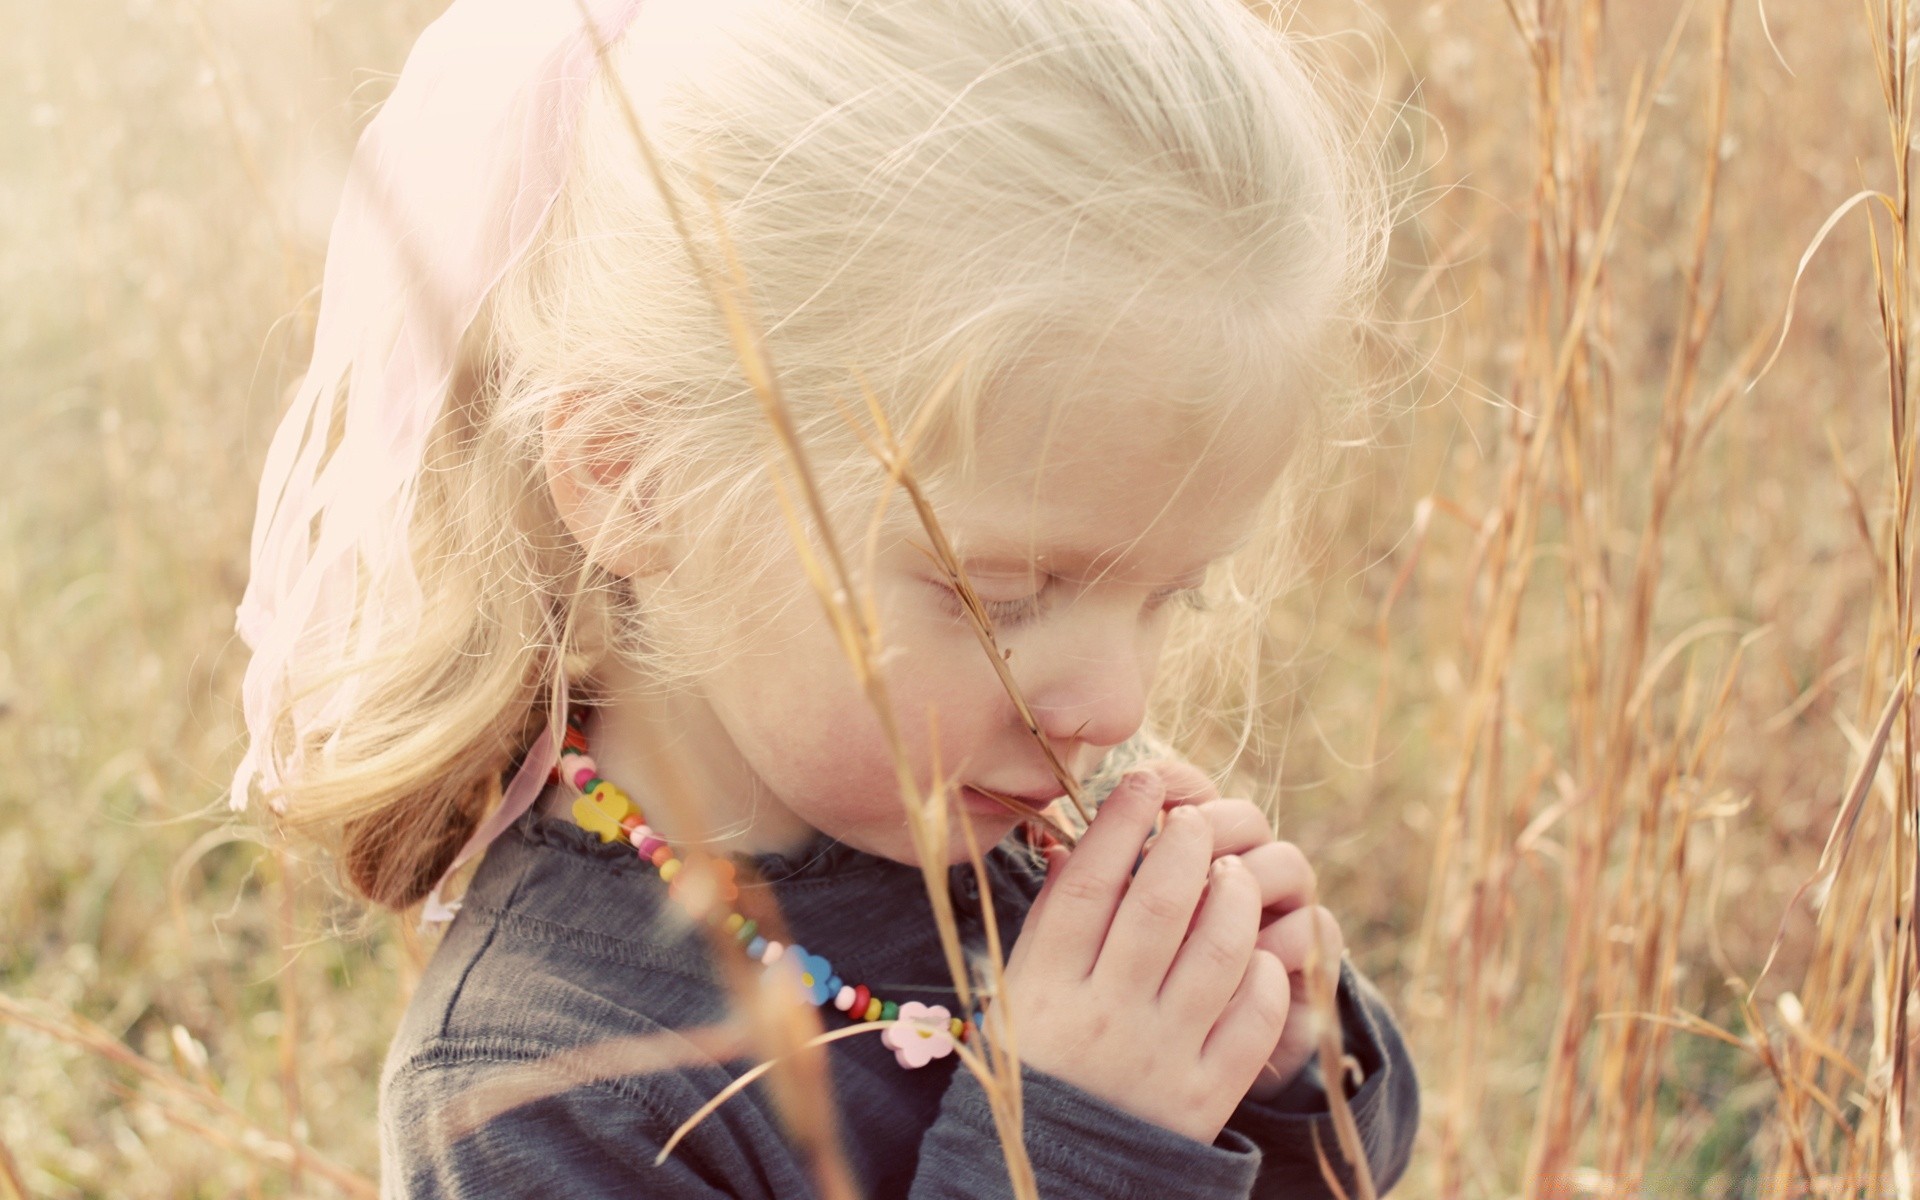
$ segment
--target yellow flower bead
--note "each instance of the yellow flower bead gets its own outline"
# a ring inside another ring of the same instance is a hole
[[[630,798],[616,786],[602,779],[588,794],[597,798],[602,808],[613,820],[618,821],[627,816],[633,810]]]

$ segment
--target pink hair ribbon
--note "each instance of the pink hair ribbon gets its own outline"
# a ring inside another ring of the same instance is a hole
[[[334,725],[351,712],[359,681],[331,679],[326,672],[375,653],[380,628],[405,628],[404,622],[358,623],[353,618],[364,593],[403,615],[422,603],[407,535],[428,439],[446,404],[461,341],[488,294],[533,245],[568,173],[577,120],[596,69],[596,40],[609,45],[626,31],[639,0],[457,0],[418,37],[390,97],[361,134],[329,238],[311,363],[270,443],[260,483],[246,592],[236,614],[238,632],[253,651],[241,689],[250,744],[229,788],[230,805],[244,809],[254,783],[271,790],[284,779],[271,749],[274,717],[290,704],[297,729]],[[557,754],[550,730],[529,749],[501,804],[459,855],[466,862],[535,799]],[[306,750],[296,744],[288,774],[298,774]],[[326,446],[337,421],[344,432],[330,456]]]

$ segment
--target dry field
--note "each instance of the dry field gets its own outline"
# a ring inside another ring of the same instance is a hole
[[[1307,0],[1314,28],[1367,24],[1375,45],[1336,35],[1332,49],[1383,102],[1381,122],[1407,201],[1383,309],[1382,371],[1400,382],[1319,509],[1310,578],[1274,615],[1267,734],[1251,769],[1285,836],[1307,847],[1358,958],[1399,1004],[1426,1082],[1426,1119],[1406,1197],[1911,1197],[1917,1185],[1920,916],[1920,715],[1904,704],[1914,643],[1915,267],[1907,261],[1914,16],[1875,0],[1379,0],[1370,16],[1339,0]],[[0,46],[0,295],[0,967],[0,1197],[369,1194],[376,1070],[418,952],[398,921],[361,919],[315,872],[216,811],[239,747],[235,635],[255,475],[287,383],[303,362],[331,202],[352,138],[437,3],[338,4],[327,0],[11,0]]]

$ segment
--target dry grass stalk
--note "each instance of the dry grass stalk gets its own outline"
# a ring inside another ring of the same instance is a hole
[[[1834,817],[1816,872],[1794,895],[1789,911],[1810,891],[1816,913],[1811,950],[1798,991],[1782,998],[1788,1037],[1769,1057],[1781,1096],[1775,1118],[1776,1172],[1800,1171],[1821,1195],[1912,1195],[1920,1119],[1912,1093],[1914,1009],[1920,1002],[1915,970],[1920,964],[1920,876],[1920,784],[1913,761],[1920,721],[1914,710],[1914,511],[1916,431],[1909,403],[1913,368],[1908,343],[1914,305],[1910,239],[1915,33],[1908,4],[1868,0],[1863,5],[1887,123],[1891,186],[1863,190],[1834,211],[1806,253],[1809,257],[1842,215],[1866,201],[1871,259],[1886,371],[1891,503],[1877,536],[1868,527],[1865,504],[1847,472],[1841,472],[1881,576],[1864,656],[1862,703],[1881,706],[1872,735],[1859,743],[1859,763]],[[1784,920],[1760,976],[1772,968],[1784,931]]]
[[[234,1148],[261,1161],[292,1172],[307,1171],[351,1196],[377,1198],[379,1188],[370,1180],[330,1160],[300,1140],[276,1136],[219,1094],[208,1075],[194,1081],[135,1052],[106,1030],[74,1014],[46,1016],[5,995],[0,995],[0,1018],[75,1046],[103,1061],[126,1070],[154,1089],[141,1095],[170,1120],[206,1134],[211,1128],[181,1109],[186,1104],[214,1114],[227,1125],[241,1130],[245,1136],[229,1139]]]
[[[1599,121],[1606,27],[1599,4],[1507,6],[1530,58],[1536,173],[1528,230],[1523,339],[1499,495],[1483,520],[1470,575],[1487,601],[1474,612],[1466,643],[1473,666],[1455,768],[1438,829],[1414,975],[1419,986],[1439,990],[1410,1006],[1416,1021],[1447,1013],[1450,1054],[1437,1073],[1447,1094],[1434,1162],[1438,1195],[1457,1196],[1472,1182],[1483,1124],[1485,1031],[1496,1027],[1524,971],[1512,895],[1527,860],[1549,847],[1545,834],[1559,827],[1566,843],[1565,948],[1555,979],[1559,999],[1521,1185],[1529,1198],[1557,1194],[1589,1153],[1606,1194],[1634,1194],[1661,1138],[1651,1104],[1606,1104],[1596,1096],[1649,1096],[1663,1076],[1680,932],[1692,893],[1688,835],[1699,816],[1725,808],[1710,786],[1741,652],[1736,649],[1713,691],[1704,694],[1690,666],[1670,714],[1661,677],[1699,639],[1729,630],[1703,623],[1649,658],[1671,504],[1706,433],[1726,409],[1759,351],[1757,337],[1704,396],[1699,377],[1719,306],[1711,269],[1728,86],[1731,3],[1714,4],[1707,49],[1701,180],[1653,446],[1653,464],[1630,577],[1621,589],[1610,564],[1625,482],[1609,442],[1619,409],[1608,351],[1615,332],[1610,255],[1655,104],[1689,27],[1691,7],[1681,10],[1649,68],[1634,70],[1611,151]],[[1510,767],[1509,728],[1533,734],[1512,705],[1514,669],[1540,549],[1543,510],[1557,505],[1565,540],[1568,726],[1564,748],[1535,736],[1533,748]],[[1603,1013],[1650,1014],[1651,1020],[1593,1023]],[[1542,807],[1550,783],[1561,799]]]
[[[6,1200],[31,1200],[16,1159],[3,1140],[0,1140],[0,1184],[4,1184],[7,1189]]]
[[[629,99],[621,89],[617,96],[630,133],[664,201],[681,242],[724,319],[746,378],[762,405],[791,485],[777,468],[769,475],[790,521],[795,549],[878,721],[896,766],[896,777],[945,956],[963,1014],[973,1012],[972,987],[945,877],[947,812],[945,784],[936,777],[924,797],[880,669],[883,646],[871,594],[859,586],[833,532],[832,522],[786,405],[777,374],[767,355],[742,267],[731,248],[715,197],[707,196],[724,262],[718,267],[706,261],[679,204],[676,188],[662,169]],[[999,1128],[1015,1194],[1023,1200],[1037,1200],[1037,1190],[1018,1128]],[[1017,1062],[1011,1075],[981,1078],[997,1114],[1004,1105],[1017,1114],[1019,1101],[1006,1093],[1019,1087]],[[818,1176],[826,1183],[836,1176],[850,1178],[836,1144],[802,1147],[811,1164],[833,1163]],[[806,507],[827,561],[823,566],[792,502],[790,487]],[[579,11],[593,38],[601,68],[608,69],[607,51],[582,4]],[[990,962],[995,991],[1003,988],[1002,962]]]

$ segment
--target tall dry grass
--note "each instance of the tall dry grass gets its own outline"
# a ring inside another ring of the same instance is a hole
[[[1305,15],[1328,30],[1369,19],[1388,49],[1352,61],[1388,98],[1413,97],[1394,142],[1415,195],[1385,307],[1414,378],[1324,506],[1312,581],[1274,613],[1267,732],[1248,768],[1286,836],[1307,847],[1359,960],[1397,995],[1427,1087],[1427,1118],[1408,1196],[1909,1196],[1913,1190],[1917,796],[1912,753],[1913,473],[1908,242],[1912,16],[1879,0],[1770,4],[1382,0],[1376,20],[1334,0],[1311,0]],[[304,358],[329,202],[353,134],[436,4],[152,2],[15,7],[0,150],[10,237],[0,256],[0,762],[0,1195],[364,1194],[375,1167],[371,1103],[377,1064],[414,968],[403,929],[360,930],[306,865],[206,821],[238,748],[231,608],[241,588],[253,479],[285,382]]]

